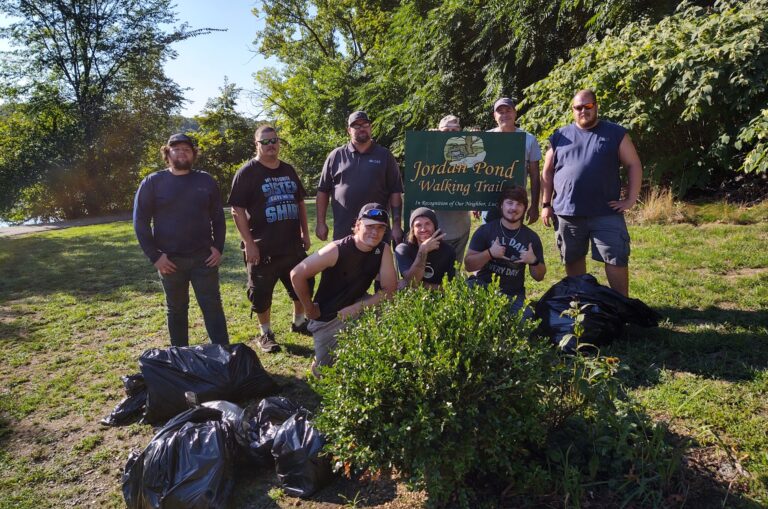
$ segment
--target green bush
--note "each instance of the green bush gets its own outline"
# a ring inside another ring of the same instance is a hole
[[[616,377],[617,360],[600,357],[562,357],[544,341],[528,339],[533,329],[530,323],[508,315],[506,298],[498,292],[498,287],[469,289],[461,280],[445,283],[442,293],[415,288],[398,293],[395,298],[364,314],[340,335],[337,363],[313,383],[323,401],[315,424],[328,436],[330,452],[337,458],[361,468],[384,470],[394,468],[406,476],[412,486],[426,489],[432,506],[441,506],[452,500],[465,507],[477,505],[491,493],[496,498],[505,488],[508,494],[545,495],[558,492],[578,501],[581,484],[608,476],[621,481],[610,486],[621,494],[633,490],[643,495],[660,494],[667,479],[648,480],[642,473],[660,470],[658,463],[671,458],[665,443],[652,440],[656,429],[615,404],[621,393]],[[622,477],[632,471],[644,484]],[[570,433],[579,433],[579,439],[569,439]]]

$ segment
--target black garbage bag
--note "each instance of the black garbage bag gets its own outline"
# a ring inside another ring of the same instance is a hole
[[[259,465],[273,464],[272,449],[275,436],[280,426],[293,415],[303,409],[285,397],[269,397],[262,400],[257,404],[248,406],[245,410],[243,416],[243,425],[242,429],[245,434],[248,455],[252,463]]]
[[[221,420],[222,413],[215,409],[199,407],[183,412],[167,423],[153,438],[143,452],[130,454],[122,478],[123,495],[128,509],[202,509],[225,508],[233,487],[232,465],[234,442],[229,425]]]
[[[578,301],[580,306],[589,305],[583,312],[585,316],[583,324],[585,332],[579,341],[599,346],[607,345],[622,334],[626,323],[631,323],[646,327],[657,326],[661,316],[640,300],[626,297],[608,287],[599,284],[592,274],[585,274],[580,276],[566,277],[551,287],[541,298],[535,308],[535,318],[542,320],[536,332],[550,338],[554,345],[559,345],[564,336],[573,333],[574,319],[568,316],[561,316],[562,312],[570,308],[571,301]],[[574,354],[577,340],[573,339],[561,347],[565,352]]]
[[[324,486],[329,483],[332,477],[331,464],[329,458],[319,455],[325,443],[325,437],[309,422],[309,411],[301,409],[282,424],[275,434],[272,450],[278,477],[283,488],[287,494],[304,498],[309,497]]]
[[[121,377],[126,393],[126,397],[115,407],[111,413],[100,421],[102,425],[111,426],[121,426],[129,424],[138,420],[145,411],[147,395],[147,388],[142,374],[135,374]]]
[[[191,347],[172,347],[165,349],[151,349],[144,352],[139,359],[139,364],[148,389],[146,409],[144,419],[149,424],[160,424],[188,408],[185,393],[192,392],[196,394],[200,402],[216,400],[239,401],[267,396],[275,392],[278,387],[262,366],[255,352],[244,344],[224,346],[213,344]]]

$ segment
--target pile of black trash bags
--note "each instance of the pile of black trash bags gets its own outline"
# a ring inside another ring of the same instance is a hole
[[[225,508],[234,484],[233,470],[239,465],[274,469],[284,491],[291,496],[308,497],[330,482],[332,475],[330,461],[320,454],[326,440],[312,425],[309,411],[282,397],[267,397],[256,403],[242,407],[234,402],[255,400],[276,392],[277,385],[262,366],[255,352],[243,343],[229,346],[211,345],[147,350],[139,359],[141,374],[122,377],[127,396],[101,423],[112,426],[124,425],[141,419],[147,424],[162,425],[143,452],[131,452],[122,477],[123,494],[128,508]]]
[[[661,316],[640,300],[626,297],[610,288],[599,284],[593,275],[586,274],[579,276],[566,277],[551,287],[541,298],[535,307],[535,317],[541,320],[537,332],[567,353],[576,353],[577,341],[575,337],[563,344],[561,342],[567,334],[573,334],[574,318],[562,313],[571,307],[571,302],[576,301],[580,307],[587,305],[582,312],[584,316],[584,333],[578,342],[599,346],[609,345],[613,340],[621,337],[626,323],[649,327],[657,327]]]

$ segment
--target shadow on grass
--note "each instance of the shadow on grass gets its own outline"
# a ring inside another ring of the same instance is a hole
[[[701,376],[729,381],[750,381],[760,371],[768,368],[768,311],[759,310],[753,311],[724,309],[711,307],[703,310],[684,308],[666,308],[657,310],[672,322],[675,330],[664,327],[645,329],[637,327],[629,327],[627,340],[618,341],[604,350],[605,354],[617,356],[629,367],[626,382],[632,387],[658,384],[661,369],[689,372]]]

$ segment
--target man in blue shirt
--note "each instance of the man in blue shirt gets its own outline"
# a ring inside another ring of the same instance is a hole
[[[543,174],[542,219],[546,227],[554,222],[557,243],[568,277],[586,273],[586,256],[589,242],[592,248],[592,259],[605,263],[605,271],[610,287],[628,297],[628,262],[630,251],[630,240],[623,213],[634,205],[638,198],[642,177],[642,166],[636,150],[625,128],[617,124],[599,119],[595,92],[581,89],[574,97],[572,103],[573,123],[557,130],[550,138],[550,148],[546,154]],[[625,198],[621,198],[620,166],[624,166],[628,175],[628,186]]]
[[[218,267],[222,259],[226,228],[220,193],[217,183],[209,174],[192,168],[197,156],[197,149],[193,140],[180,132],[171,136],[161,151],[168,168],[149,175],[141,183],[135,196],[133,220],[136,236],[143,251],[158,271],[166,296],[168,328],[172,346],[188,346],[188,321],[189,287],[191,283],[202,312],[207,332],[213,344],[229,344],[229,338],[220,295]]]

